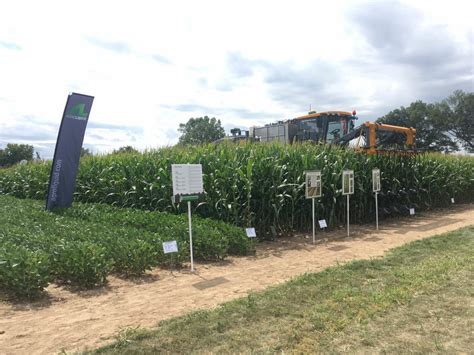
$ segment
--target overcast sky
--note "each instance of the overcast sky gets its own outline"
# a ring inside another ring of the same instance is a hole
[[[306,114],[310,104],[316,111],[357,109],[360,121],[373,120],[393,109],[419,99],[432,102],[445,98],[455,90],[474,91],[474,42],[472,1],[274,1],[56,1],[3,1],[0,12],[0,149],[8,143],[33,144],[43,157],[51,158],[65,102],[69,91],[95,96],[83,145],[95,152],[105,152],[128,144],[141,149],[173,144],[178,140],[177,126],[192,117],[207,115],[220,119],[227,131],[234,126],[244,128]]]

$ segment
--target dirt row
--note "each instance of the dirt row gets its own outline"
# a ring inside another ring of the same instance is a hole
[[[256,255],[251,257],[232,257],[221,263],[196,265],[197,272],[193,274],[186,270],[174,271],[157,269],[138,279],[128,281],[110,276],[108,286],[98,289],[79,292],[52,285],[48,288],[48,298],[32,303],[0,302],[0,354],[42,354],[94,348],[112,341],[119,330],[128,327],[151,327],[161,320],[180,315],[191,310],[210,308],[227,301],[287,280],[302,273],[319,271],[328,266],[355,259],[380,257],[389,249],[408,242],[474,224],[474,204],[426,213],[413,217],[381,222],[380,231],[375,231],[373,225],[352,226],[350,238],[345,237],[345,229],[328,232],[318,232],[318,242],[313,246],[310,236],[303,235],[259,244]]]

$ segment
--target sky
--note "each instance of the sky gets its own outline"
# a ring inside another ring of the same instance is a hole
[[[8,143],[32,144],[43,158],[52,158],[57,135],[67,96],[71,91],[95,96],[83,145],[95,153],[106,153],[128,144],[140,150],[175,144],[179,137],[178,126],[192,117],[210,116],[220,119],[227,133],[234,127],[246,128],[304,115],[310,108],[319,111],[333,110],[356,111],[360,122],[374,120],[392,110],[418,100],[434,102],[444,99],[457,89],[474,92],[474,4],[470,1],[244,1],[116,1],[39,1],[3,0],[0,13],[0,149]]]

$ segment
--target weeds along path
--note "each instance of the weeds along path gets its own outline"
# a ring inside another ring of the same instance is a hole
[[[232,258],[217,264],[197,264],[197,274],[184,271],[155,270],[136,280],[126,280],[110,277],[108,286],[96,290],[77,292],[52,285],[48,287],[49,298],[37,302],[20,304],[0,303],[0,354],[33,354],[54,353],[63,350],[78,351],[103,345],[112,340],[119,330],[128,327],[152,327],[159,321],[194,310],[213,307],[224,302],[287,280],[304,272],[317,272],[326,267],[351,260],[382,256],[388,249],[413,241],[474,224],[474,204],[426,213],[413,217],[381,222],[381,231],[375,231],[373,225],[351,226],[352,238],[344,238],[345,229],[318,234],[318,243],[312,246],[310,236],[302,236],[259,244],[256,256]]]

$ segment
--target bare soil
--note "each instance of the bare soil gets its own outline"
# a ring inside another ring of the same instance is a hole
[[[381,221],[379,232],[371,225],[351,226],[351,238],[345,237],[345,229],[328,232],[318,231],[316,245],[311,244],[311,236],[303,235],[258,244],[256,255],[249,257],[231,257],[221,263],[205,264],[196,263],[197,272],[193,274],[186,270],[171,270],[156,269],[137,279],[126,280],[110,276],[107,287],[86,291],[78,291],[54,285],[48,287],[48,297],[35,302],[25,303],[15,303],[4,301],[0,304],[0,354],[42,354],[62,351],[78,351],[97,347],[112,341],[117,332],[128,327],[152,327],[159,321],[194,310],[210,308],[227,301],[287,280],[302,273],[320,271],[326,267],[356,259],[380,257],[388,250],[406,243],[474,224],[474,205],[464,205],[422,214],[411,217]]]

